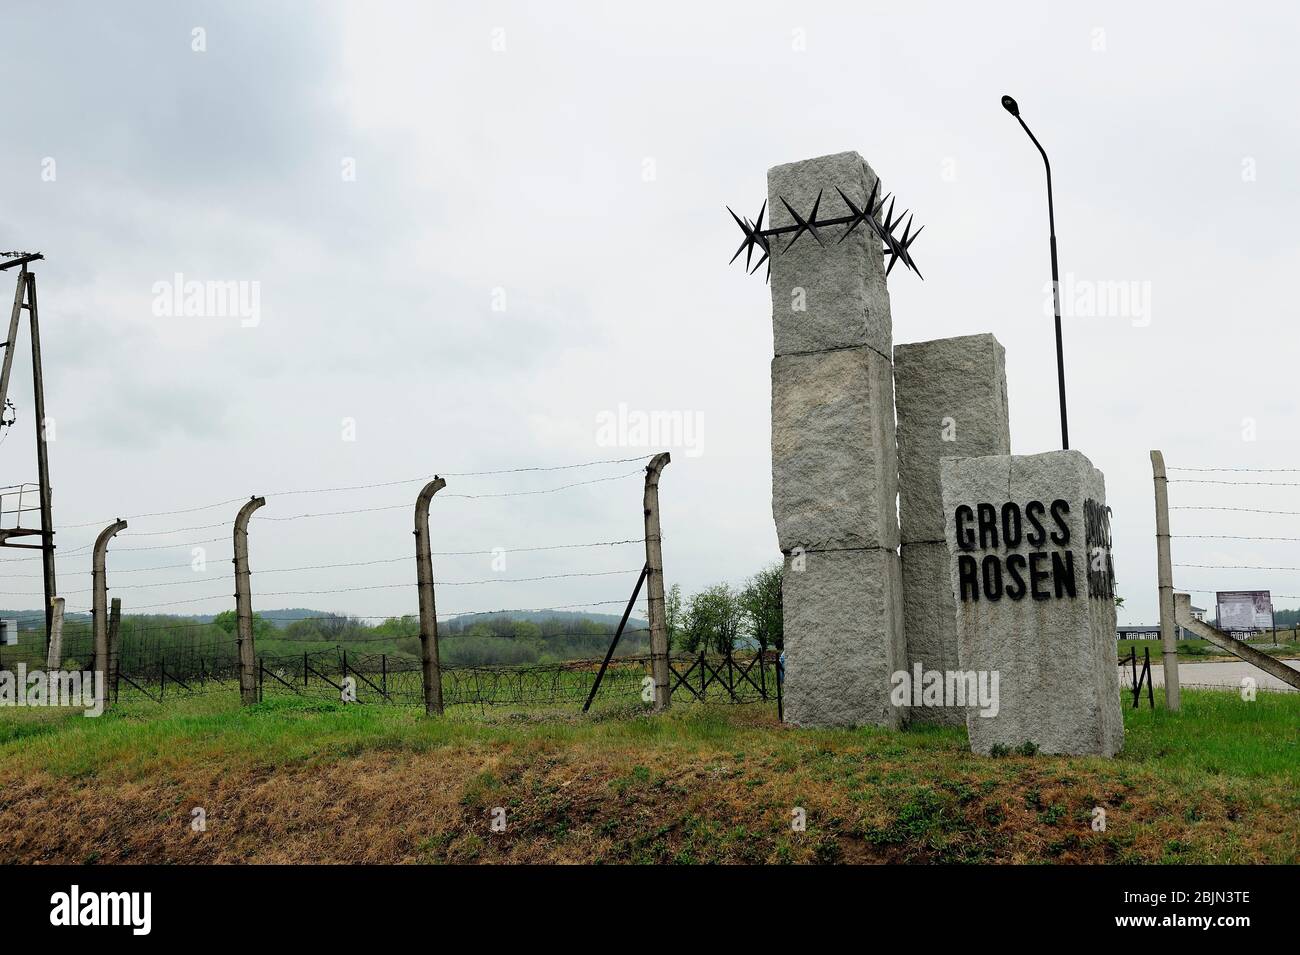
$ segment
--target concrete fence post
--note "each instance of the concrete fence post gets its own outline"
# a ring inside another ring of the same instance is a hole
[[[671,460],[670,453],[664,452],[653,457],[646,469],[643,501],[646,550],[648,623],[650,631],[652,677],[654,682],[654,705],[657,712],[670,707],[669,665],[669,651],[666,621],[660,521],[658,497],[658,485],[661,471]]]
[[[1158,450],[1151,450],[1150,455],[1153,472],[1155,496],[1157,559],[1158,567],[1158,599],[1166,708],[1171,711],[1180,711],[1181,703],[1177,649],[1177,627],[1172,572],[1168,499],[1166,470],[1162,452]]]
[[[51,602],[52,615],[49,636],[49,645],[47,653],[47,671],[52,672],[61,668],[61,650],[64,612],[64,598],[56,597]]]
[[[247,525],[252,514],[266,503],[264,497],[253,497],[239,510],[234,526],[233,540],[236,594],[236,608],[241,700],[242,705],[253,705],[259,701],[252,619],[250,575],[248,559],[248,540]]]
[[[112,701],[116,704],[118,697],[118,691],[120,660],[120,643],[121,599],[114,596],[111,601],[108,628],[108,671],[106,679],[111,690]]]
[[[128,526],[126,521],[118,519],[100,532],[93,547],[92,566],[92,611],[94,655],[92,672],[101,672],[106,685],[109,678],[109,667],[108,608],[106,574],[106,553],[109,542],[115,535]]]
[[[429,507],[431,499],[436,492],[446,486],[445,480],[435,475],[434,479],[423,487],[417,499],[415,513],[415,526],[417,573],[424,701],[426,715],[442,715],[443,705],[437,629],[435,596],[429,534]]]

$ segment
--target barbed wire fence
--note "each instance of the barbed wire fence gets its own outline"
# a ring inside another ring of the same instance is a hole
[[[1268,591],[1272,599],[1300,600],[1300,594],[1294,578],[1300,568],[1279,554],[1292,554],[1300,543],[1300,510],[1288,506],[1300,484],[1300,469],[1205,466],[1166,466],[1160,452],[1152,452],[1157,504],[1157,547],[1168,551],[1159,555],[1161,583],[1161,627],[1172,626],[1176,634],[1186,628],[1173,616],[1172,593],[1186,594],[1215,611],[1211,620],[1219,631],[1256,649],[1277,649],[1300,641],[1300,621],[1282,627],[1236,626],[1218,618],[1218,594],[1229,592]],[[1296,692],[1292,686],[1280,685],[1269,688]],[[1167,543],[1161,542],[1162,521]],[[1268,499],[1270,495],[1282,498],[1275,502]]]
[[[287,696],[408,705],[427,704],[423,631],[431,629],[439,659],[436,678],[443,706],[562,706],[588,704],[598,694],[602,704],[650,706],[674,692],[689,699],[715,697],[739,703],[777,699],[776,656],[750,652],[669,660],[667,651],[658,677],[652,637],[652,588],[641,589],[659,542],[657,512],[653,532],[591,541],[428,549],[439,562],[431,583],[439,601],[454,593],[450,609],[437,608],[431,628],[409,609],[378,615],[257,614],[253,605],[352,595],[408,595],[420,586],[417,552],[352,560],[320,559],[259,568],[255,557],[265,531],[413,508],[414,501],[357,507],[323,507],[252,515],[251,601],[245,609],[227,576],[211,572],[239,554],[237,520],[204,520],[199,514],[247,506],[249,498],[230,498],[212,503],[127,515],[112,545],[88,543],[57,552],[61,580],[76,581],[70,566],[112,557],[106,574],[125,611],[116,633],[106,637],[96,625],[96,582],[60,593],[67,602],[58,650],[62,669],[109,669],[110,701],[239,692],[241,677],[256,688],[255,700]],[[453,483],[433,496],[439,518],[446,508],[506,502],[550,502],[557,496],[645,478],[655,456],[445,474]],[[49,663],[44,613],[5,614],[18,623],[18,644],[0,646],[0,669],[38,668]],[[534,585],[561,587],[577,582],[602,585],[579,600],[536,606],[494,606],[472,595]],[[373,483],[292,489],[261,495],[275,506],[302,497],[429,485],[421,477]],[[614,467],[618,472],[527,487],[493,488],[480,480]],[[577,566],[515,576],[505,573],[505,555],[578,560]],[[382,574],[378,582],[323,584],[322,572]],[[621,627],[585,621],[573,630],[574,615],[615,613],[624,610]],[[0,560],[0,576],[40,581],[39,573],[24,573],[17,558]],[[62,531],[93,531],[116,523],[114,519],[63,524]],[[0,602],[41,595],[40,591],[0,590]],[[493,565],[489,576],[467,571],[486,557]],[[213,607],[200,619],[178,615],[195,607]],[[251,668],[239,655],[245,640],[253,649]],[[658,566],[659,620],[662,628],[662,566]]]

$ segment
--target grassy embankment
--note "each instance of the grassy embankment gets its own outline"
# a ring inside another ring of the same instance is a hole
[[[1184,714],[1125,709],[1128,744],[1117,760],[1016,755],[985,759],[968,753],[962,729],[803,731],[778,724],[772,706],[681,706],[660,719],[627,708],[585,718],[566,712],[465,712],[430,721],[409,707],[361,706],[288,698],[241,710],[232,697],[219,694],[157,704],[135,701],[98,720],[51,711],[0,710],[0,860],[88,862],[441,862],[445,861],[676,862],[1300,862],[1300,695],[1261,693],[1253,703],[1227,692],[1184,691]],[[492,808],[506,809],[506,832],[491,832]],[[207,832],[191,831],[192,808],[207,812]],[[791,831],[793,808],[806,810],[807,831]],[[1090,828],[1096,805],[1108,812],[1105,832]]]

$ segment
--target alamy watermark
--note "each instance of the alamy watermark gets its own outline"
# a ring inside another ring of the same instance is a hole
[[[177,271],[170,280],[160,280],[153,284],[152,314],[159,317],[239,318],[242,327],[257,327],[260,323],[260,282],[255,280],[187,280],[183,274]]]
[[[51,909],[49,917],[50,925],[58,927],[95,926],[117,926],[130,927],[135,936],[149,935],[151,928],[151,912],[152,894],[148,891],[82,891],[78,884],[72,884],[69,891],[53,893],[50,898]]]
[[[6,670],[0,671],[0,707],[54,707],[81,708],[87,717],[99,717],[104,711],[104,675],[102,671],[59,671],[28,670],[26,664],[19,662],[14,671]]]
[[[1093,280],[1076,278],[1073,273],[1066,273],[1059,283],[1061,314],[1063,318],[1120,318],[1130,320],[1134,327],[1148,327],[1151,323],[1151,282],[1134,280]],[[1055,311],[1050,280],[1043,287],[1045,317],[1052,317]]]
[[[702,453],[703,414],[699,411],[631,410],[626,403],[619,403],[616,409],[599,412],[596,417],[596,444],[603,448],[628,448],[652,450],[682,449],[686,457],[699,457]]]
[[[891,677],[891,703],[898,707],[977,707],[980,716],[986,718],[996,717],[1000,708],[999,695],[1000,671],[954,671],[924,670],[922,663],[917,662],[911,673],[905,670],[895,671]]]

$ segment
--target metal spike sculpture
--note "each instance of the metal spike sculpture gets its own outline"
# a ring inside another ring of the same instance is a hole
[[[849,215],[825,219],[817,219],[822,195],[820,190],[808,216],[802,216],[782,197],[778,197],[794,221],[793,225],[763,229],[766,201],[755,220],[740,217],[727,206],[728,211],[744,234],[744,239],[732,257],[732,263],[744,252],[746,269],[751,275],[768,262],[767,279],[770,280],[771,238],[793,233],[790,239],[780,251],[784,254],[806,232],[822,247],[826,244],[819,229],[845,224],[847,228],[837,241],[842,242],[860,225],[865,225],[883,244],[882,253],[889,256],[886,276],[900,259],[907,268],[923,278],[910,254],[910,247],[923,230],[924,226],[912,232],[913,216],[906,210],[894,217],[894,199],[891,194],[877,200],[879,184],[877,180],[861,209],[837,186],[837,192],[849,210]],[[761,258],[750,266],[755,249],[762,251]],[[894,234],[903,225],[901,237]]]

